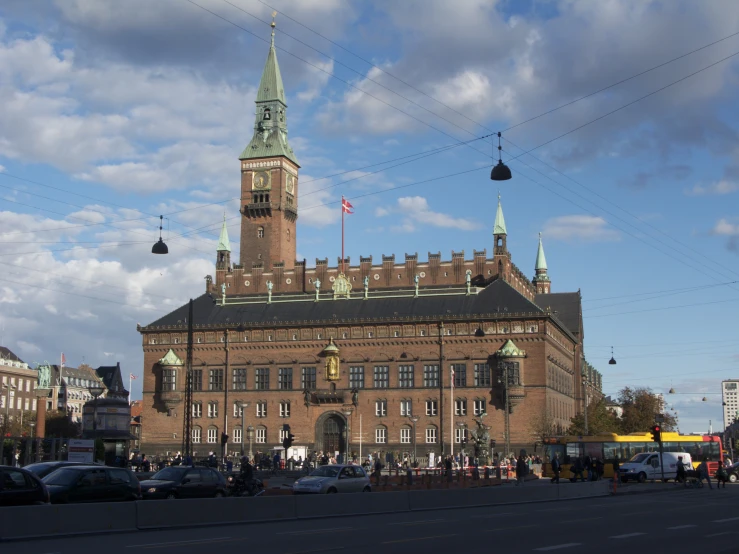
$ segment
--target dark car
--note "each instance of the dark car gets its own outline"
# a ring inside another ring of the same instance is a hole
[[[57,461],[51,461],[47,462],[41,462],[30,464],[23,468],[33,473],[38,477],[42,479],[54,471],[63,467],[74,466],[83,466],[98,465],[94,464],[81,462]]]
[[[60,468],[44,477],[43,481],[49,490],[51,503],[107,502],[137,500],[141,498],[141,488],[135,475],[130,469],[88,465],[86,466],[69,466]]]
[[[0,466],[0,506],[14,506],[25,505],[44,504],[49,502],[49,491],[42,481],[34,474],[24,469],[5,466]]]
[[[180,466],[172,466],[155,473],[152,478],[141,482],[142,496],[145,499],[203,498],[208,497],[222,497],[228,494],[228,486],[226,480],[222,474],[212,468]]]
[[[739,479],[739,461],[726,468],[727,475],[728,481],[732,483],[736,483]]]

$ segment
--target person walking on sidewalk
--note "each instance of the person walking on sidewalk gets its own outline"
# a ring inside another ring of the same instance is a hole
[[[525,477],[528,467],[527,463],[523,455],[519,457],[516,463],[516,486],[523,486],[524,484]]]
[[[571,467],[571,471],[573,475],[572,482],[577,482],[578,475],[583,483],[585,480],[583,473],[583,462],[581,457],[576,457],[573,464]]]
[[[551,481],[552,484],[556,483],[559,484],[560,473],[561,469],[561,464],[559,460],[559,456],[556,452],[551,462],[551,466],[553,474]]]
[[[710,477],[708,467],[708,461],[707,457],[704,457],[703,460],[697,469],[699,478],[702,481],[704,478],[706,480],[709,486],[709,489],[713,489]]]

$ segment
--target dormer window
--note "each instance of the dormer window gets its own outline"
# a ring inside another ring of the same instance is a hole
[[[263,121],[267,121],[271,119],[271,113],[270,108],[265,108],[263,114]]]

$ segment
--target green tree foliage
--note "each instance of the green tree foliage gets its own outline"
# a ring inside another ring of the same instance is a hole
[[[79,424],[72,421],[68,415],[62,411],[47,412],[46,421],[46,431],[45,436],[48,438],[80,438],[81,428]]]
[[[590,403],[588,407],[588,435],[607,433],[620,433],[620,420],[614,413],[607,409],[605,400],[601,399]],[[571,424],[568,433],[574,435],[585,435],[585,416],[581,413],[574,416],[571,420]]]
[[[661,424],[664,431],[674,431],[677,427],[677,418],[665,412],[662,399],[656,395],[648,388],[634,388],[626,387],[619,392],[618,401],[624,411],[621,420],[621,434],[648,432],[655,422],[655,415],[662,413],[665,418]]]

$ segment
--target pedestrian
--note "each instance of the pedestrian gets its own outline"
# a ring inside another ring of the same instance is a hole
[[[687,476],[686,466],[683,461],[683,456],[678,456],[677,466],[676,473],[675,484],[680,483],[685,483]]]
[[[142,454],[140,467],[141,467],[144,472],[150,472],[151,468],[151,465],[149,460],[147,459],[145,454]]]
[[[613,463],[613,471],[615,476],[617,480],[620,478],[619,471],[620,473],[620,464],[619,457],[615,456]]]
[[[519,455],[516,465],[516,486],[523,486],[528,466],[525,457]]]
[[[720,463],[715,475],[717,482],[717,489],[721,487],[722,482],[723,484],[723,488],[726,489],[726,483],[728,480],[728,473],[725,467]]]
[[[447,456],[445,464],[445,467],[447,475],[447,480],[450,484],[451,483],[453,479],[453,463],[452,458],[451,456]]]
[[[603,461],[599,458],[595,458],[595,479],[593,480],[600,480],[602,477],[604,473],[604,465]]]
[[[560,473],[561,469],[561,464],[559,460],[559,454],[555,453],[554,457],[551,462],[551,465],[553,476],[551,479],[552,484],[556,483],[559,484]]]
[[[380,483],[381,473],[383,466],[380,460],[379,456],[378,456],[375,462],[374,471],[376,479],[376,483],[379,488]]]
[[[583,473],[583,461],[581,457],[577,457],[572,465],[571,470],[573,477],[571,478],[572,482],[577,482],[578,475],[580,478],[581,482],[584,482],[585,480]]]
[[[704,479],[706,480],[709,486],[709,489],[713,489],[709,473],[708,464],[708,458],[704,456],[703,460],[697,468],[700,481]]]

